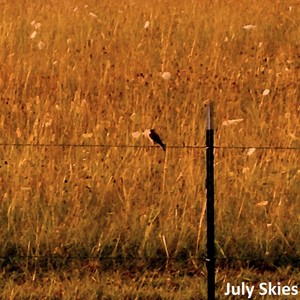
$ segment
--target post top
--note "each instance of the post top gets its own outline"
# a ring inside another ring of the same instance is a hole
[[[210,102],[208,102],[207,107],[207,128],[208,130],[213,129],[213,104],[210,100]]]

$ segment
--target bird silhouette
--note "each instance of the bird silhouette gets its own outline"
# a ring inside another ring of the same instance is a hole
[[[158,134],[156,133],[154,129],[150,129],[149,134],[150,139],[155,143],[159,144],[163,149],[165,152],[166,150],[166,146],[162,141]]]

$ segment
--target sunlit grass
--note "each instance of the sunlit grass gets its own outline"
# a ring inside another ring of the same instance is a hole
[[[260,149],[260,146],[300,147],[299,110],[299,18],[300,12],[296,2],[264,1],[256,5],[244,0],[238,3],[216,2],[122,1],[117,4],[93,1],[78,5],[75,1],[32,4],[3,4],[0,37],[3,46],[0,55],[0,144],[48,144],[41,147],[0,145],[1,233],[1,264],[5,281],[15,271],[27,275],[22,280],[29,290],[18,291],[11,278],[5,286],[4,298],[18,299],[27,293],[38,279],[52,281],[48,296],[58,296],[57,275],[63,283],[69,280],[71,289],[77,277],[101,270],[103,260],[113,257],[126,261],[131,267],[156,269],[161,266],[172,272],[171,261],[184,265],[195,274],[201,270],[201,286],[187,278],[187,285],[202,290],[205,285],[205,270],[201,261],[205,254],[206,240],[205,207],[205,149],[182,146],[205,146],[205,105],[209,99],[214,102],[215,120],[215,145],[220,146],[246,146],[250,149],[215,149],[216,209],[216,249],[221,265],[224,259],[242,258],[254,264],[257,258],[284,266],[299,258],[300,226],[300,186],[299,151]],[[166,153],[139,134],[147,128],[156,128],[167,145]],[[96,266],[81,269],[80,257],[84,260],[94,257]],[[169,288],[191,297],[200,296],[171,286]],[[83,145],[125,145],[137,147],[96,147]],[[139,295],[128,288],[122,295]],[[85,298],[82,284],[79,294]],[[80,274],[65,275],[71,270]],[[45,271],[54,272],[43,278]],[[56,144],[78,145],[61,147]],[[64,299],[73,297],[67,292]],[[97,298],[96,292],[90,298]]]

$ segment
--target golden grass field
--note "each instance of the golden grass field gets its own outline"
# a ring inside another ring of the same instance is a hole
[[[0,94],[1,98],[0,115],[0,294],[2,299],[206,299],[206,271],[204,259],[206,253],[205,184],[205,153],[206,103],[214,101],[215,146],[238,146],[247,148],[215,148],[215,213],[217,265],[216,274],[216,294],[219,299],[234,299],[223,295],[226,282],[238,284],[243,281],[253,284],[266,281],[292,286],[300,284],[300,127],[299,123],[300,101],[299,77],[300,73],[300,6],[298,0],[282,1],[217,1],[132,1],[4,1],[0,3],[1,10],[0,27]],[[152,145],[145,137],[133,138],[132,133],[154,127],[167,145],[167,151]],[[259,146],[299,148],[294,150],[276,149],[258,149]],[[163,72],[170,72],[171,78],[163,79]],[[256,25],[251,29],[244,29],[245,25]]]

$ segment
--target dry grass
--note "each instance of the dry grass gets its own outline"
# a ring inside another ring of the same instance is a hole
[[[205,255],[205,150],[200,148],[177,148],[172,146],[203,146],[205,142],[205,102],[212,99],[215,104],[216,146],[267,146],[300,147],[299,112],[299,22],[300,10],[297,1],[238,1],[125,1],[112,4],[108,1],[86,1],[85,5],[70,1],[37,1],[33,3],[1,3],[0,37],[2,48],[0,55],[0,144],[148,145],[147,139],[133,139],[131,134],[138,130],[155,127],[169,147],[165,154],[160,148],[144,147],[43,146],[39,147],[8,145],[0,147],[0,210],[1,294],[6,299],[42,299],[36,295],[46,286],[43,299],[95,299],[103,297],[144,298],[158,297],[180,299],[202,298],[205,293],[205,269],[200,259]],[[249,156],[248,149],[216,149],[216,241],[218,258],[227,260],[234,258],[247,259],[251,267],[258,268],[262,262],[284,267],[271,275],[245,268],[231,273],[220,260],[218,293],[224,289],[225,279],[238,282],[249,275],[254,282],[280,274],[282,281],[299,284],[299,277],[288,266],[294,263],[299,265],[300,247],[300,187],[299,150],[257,150]],[[222,125],[225,120],[244,119],[238,123],[228,126]],[[172,74],[168,81],[160,76],[166,71]],[[249,23],[257,26],[251,30],[243,29]],[[122,263],[104,259],[116,256]],[[168,258],[179,267],[166,265]],[[116,272],[103,274],[111,266]],[[265,89],[271,90],[267,96],[262,95]],[[161,268],[167,270],[163,275],[158,272]]]

